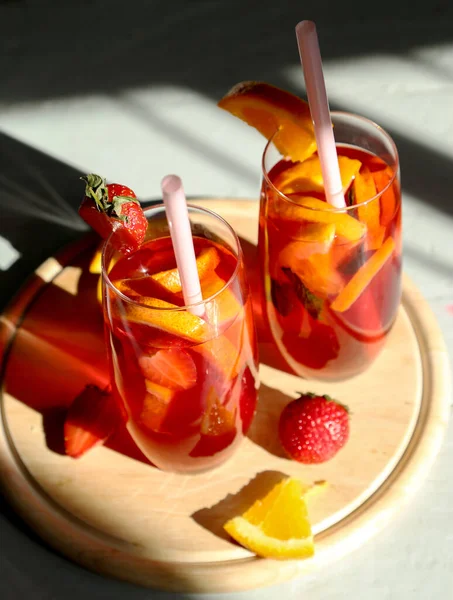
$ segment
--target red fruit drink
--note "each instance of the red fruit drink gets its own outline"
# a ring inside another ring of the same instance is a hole
[[[342,113],[332,114],[337,139],[356,143],[336,144],[347,208],[343,210],[334,209],[326,202],[319,159],[316,154],[301,163],[294,163],[280,157],[270,141],[264,155],[260,218],[260,252],[266,299],[267,315],[274,340],[287,362],[297,374],[312,378],[330,380],[343,379],[358,374],[367,368],[382,349],[396,316],[401,294],[401,199],[396,149],[388,136],[367,120]],[[361,142],[367,149],[358,147]]]
[[[207,228],[208,221],[220,218],[209,212],[196,209],[196,216],[200,217],[194,243],[204,302],[205,315],[201,318],[185,307],[172,244],[163,217],[163,208],[156,208],[146,212],[149,222],[147,239],[138,251],[126,257],[117,255],[108,245],[104,253],[104,267],[108,274],[104,279],[104,312],[114,394],[122,409],[131,436],[151,462],[162,469],[181,472],[203,471],[218,465],[231,455],[249,429],[255,412],[257,393],[257,348],[251,310],[251,303],[237,238],[231,231],[229,239],[218,229]],[[224,234],[228,226],[221,220]]]

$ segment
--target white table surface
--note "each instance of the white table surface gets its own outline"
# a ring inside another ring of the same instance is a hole
[[[75,212],[83,189],[76,176],[89,170],[130,185],[143,200],[158,199],[160,179],[170,171],[180,174],[188,196],[258,197],[260,164],[263,140],[256,132],[217,108],[215,102],[236,82],[245,79],[262,79],[304,95],[293,29],[298,20],[309,17],[318,20],[331,106],[365,115],[377,121],[393,135],[400,150],[404,205],[404,269],[422,290],[442,327],[451,358],[453,349],[453,14],[450,2],[438,2],[424,8],[388,0],[379,3],[379,15],[366,15],[359,1],[327,7],[327,2],[281,2],[266,10],[261,2],[127,2],[80,2],[67,13],[63,3],[43,1],[30,4],[19,1],[0,4],[0,132],[0,179],[0,307],[4,306],[29,273],[52,251],[80,235],[84,229]],[[343,598],[382,600],[401,598],[451,600],[453,596],[453,424],[452,420],[438,459],[418,495],[388,528],[354,554],[338,560],[328,571],[270,588],[214,598],[234,600],[266,600],[280,596],[328,600]],[[2,505],[0,512],[0,598],[47,599],[97,598],[102,599],[192,598],[137,588],[89,573],[48,550]]]

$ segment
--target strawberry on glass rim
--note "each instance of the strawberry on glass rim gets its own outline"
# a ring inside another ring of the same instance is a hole
[[[83,220],[93,228],[102,238],[107,239],[113,232],[112,241],[113,246],[124,254],[135,252],[143,242],[147,228],[147,221],[140,204],[134,192],[128,187],[118,183],[107,184],[99,175],[89,174],[81,178],[86,183],[85,196],[79,208],[79,213]]]

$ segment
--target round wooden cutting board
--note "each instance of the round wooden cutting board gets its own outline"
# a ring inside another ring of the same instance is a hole
[[[165,473],[151,466],[124,431],[117,432],[105,446],[97,447],[76,461],[63,454],[62,430],[65,408],[88,382],[104,386],[108,381],[100,311],[96,301],[97,277],[87,270],[97,240],[90,236],[44,263],[1,317],[0,341],[3,351],[3,388],[0,433],[0,474],[3,489],[20,515],[52,546],[80,564],[99,573],[151,587],[192,592],[220,592],[242,590],[272,584],[318,569],[357,548],[388,523],[422,483],[439,449],[447,421],[450,396],[450,378],[446,347],[430,308],[408,279],[404,281],[403,303],[385,349],[367,372],[346,382],[328,384],[302,380],[281,369],[272,346],[260,330],[262,360],[260,370],[262,384],[258,412],[249,435],[233,458],[215,471],[189,476]],[[326,479],[328,486],[307,500],[315,534],[316,555],[306,561],[276,561],[260,559],[231,541],[222,529],[223,523],[266,492],[285,475],[297,476],[307,483]],[[351,436],[345,448],[331,461],[317,466],[305,466],[284,458],[278,442],[276,425],[282,407],[301,390],[328,393],[347,404],[352,411]],[[257,202],[219,199],[195,201],[223,215],[240,235],[249,268],[252,291],[256,283],[256,258]]]

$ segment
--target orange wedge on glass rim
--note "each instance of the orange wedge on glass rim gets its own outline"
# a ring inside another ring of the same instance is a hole
[[[331,304],[331,309],[338,312],[343,312],[350,308],[357,299],[380,270],[392,256],[395,247],[395,243],[392,237],[388,237],[383,244],[357,271]]]
[[[294,95],[264,82],[246,81],[236,85],[218,102],[218,106],[244,121],[256,129],[268,140],[279,130],[279,134],[274,138],[274,143],[283,156],[288,156],[294,161],[303,161],[316,151],[316,144],[311,116],[308,103]]]
[[[279,483],[263,498],[258,500],[244,513],[240,516],[234,517],[225,523],[224,528],[231,537],[249,550],[262,557],[277,559],[303,559],[314,555],[314,545],[312,532],[304,497],[305,489],[301,482],[294,478],[286,478]]]
[[[287,169],[277,176],[274,183],[278,190],[284,194],[316,192],[320,193],[324,193],[324,186],[319,156],[315,155]],[[361,167],[361,161],[344,156],[339,156],[338,160],[343,190],[343,193],[348,189]]]

